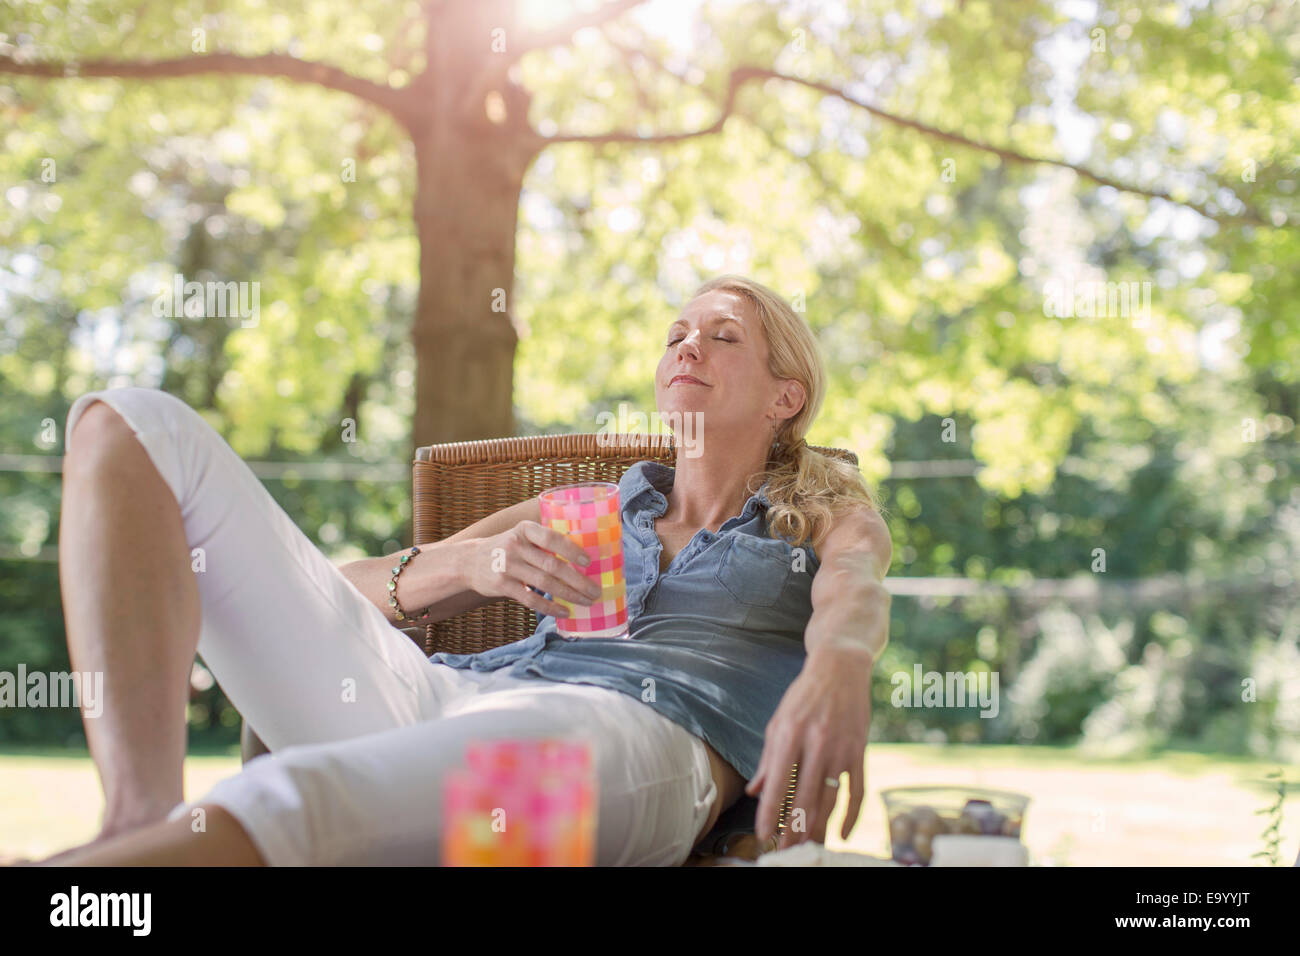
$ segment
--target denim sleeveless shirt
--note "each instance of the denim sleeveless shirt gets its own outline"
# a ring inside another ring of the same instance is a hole
[[[634,696],[708,743],[748,781],[757,772],[766,724],[805,661],[804,630],[811,615],[811,585],[820,561],[808,541],[800,554],[786,541],[767,534],[765,485],[749,498],[740,514],[725,521],[716,534],[702,527],[660,575],[661,544],[654,530],[654,518],[664,514],[676,469],[648,460],[633,464],[618,481],[623,522],[622,540],[630,638],[564,638],[557,633],[554,616],[543,617],[531,637],[474,654],[434,653],[429,661],[482,671],[505,669],[514,676],[602,686]]]

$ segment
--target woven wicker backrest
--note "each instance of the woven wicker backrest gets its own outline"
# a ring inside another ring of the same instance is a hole
[[[439,444],[418,449],[413,467],[413,517],[415,545],[444,539],[495,512],[535,496],[553,486],[582,481],[618,482],[629,466],[645,459],[674,465],[675,453],[671,435],[585,433],[579,434],[522,437]],[[426,627],[425,652],[473,653],[528,637],[536,629],[537,615],[519,602],[503,599]],[[816,451],[857,465],[857,456],[847,450],[810,446]]]

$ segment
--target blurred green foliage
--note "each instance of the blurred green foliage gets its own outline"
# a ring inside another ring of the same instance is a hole
[[[1162,603],[1039,604],[1017,595],[895,599],[891,647],[879,668],[873,738],[1075,742],[1128,752],[1172,743],[1295,757],[1300,721],[1297,621],[1300,328],[1296,7],[1239,2],[1194,9],[1110,1],[1084,22],[1052,3],[878,3],[785,3],[703,8],[690,39],[621,17],[606,34],[661,61],[625,60],[599,35],[521,61],[533,125],[543,130],[692,129],[710,121],[732,65],[753,61],[848,89],[882,108],[979,141],[1078,163],[1147,190],[1163,190],[1216,211],[1217,222],[1176,204],[1092,184],[1061,168],[1021,164],[891,123],[792,83],[747,86],[722,134],[664,146],[550,146],[533,165],[521,199],[512,313],[520,332],[515,398],[520,433],[598,430],[597,416],[624,401],[649,412],[663,332],[697,281],[722,271],[746,272],[802,304],[826,354],[831,388],[809,441],[855,449],[867,477],[885,490],[898,576],[957,576],[1015,586],[1041,579],[1123,580],[1173,574],[1210,582]],[[208,77],[160,82],[13,79],[0,83],[0,450],[17,455],[59,455],[64,414],[77,394],[107,385],[157,384],[199,408],[246,458],[403,462],[413,403],[409,331],[418,280],[410,210],[416,175],[410,144],[392,121],[342,94],[268,79]],[[421,64],[419,6],[390,0],[361,8],[324,1],[277,13],[256,2],[0,6],[0,42],[46,58],[184,56],[200,24],[210,49],[287,50],[401,86]],[[57,543],[58,474],[2,471],[0,669],[67,667],[55,564],[26,559]],[[409,540],[409,490],[400,483],[273,480],[266,485],[304,531],[338,561],[394,550]],[[1005,696],[999,716],[891,708],[888,673],[920,663],[926,670],[997,670]],[[178,271],[188,279],[260,282],[260,325],[155,316],[154,298]],[[1044,306],[1051,282],[1150,282],[1150,309],[1138,315],[1056,318]],[[75,713],[0,712],[0,740],[79,740]],[[214,687],[193,693],[194,736],[233,740],[235,716]],[[975,459],[977,477],[890,477],[890,461]],[[357,422],[357,443],[342,441],[345,419]],[[339,177],[347,159],[356,160],[356,182]]]

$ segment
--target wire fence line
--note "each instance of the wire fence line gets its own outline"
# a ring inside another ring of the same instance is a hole
[[[298,480],[400,482],[410,480],[411,463],[386,461],[354,461],[325,459],[288,461],[244,460],[258,478],[276,479],[293,478]],[[883,481],[937,478],[973,478],[988,466],[975,458],[948,459],[895,460],[888,462],[890,469]],[[1160,454],[1133,465],[1068,455],[1060,461],[1056,469],[1063,474],[1094,475],[1100,469],[1119,467],[1134,470],[1153,466],[1174,467],[1188,464],[1187,459],[1176,455]],[[64,455],[55,454],[0,453],[0,473],[61,473]],[[1300,445],[1280,444],[1264,441],[1257,450],[1266,457],[1283,459],[1300,458]]]
[[[1104,580],[1102,575],[1069,578],[1035,579],[1021,583],[1006,583],[952,576],[886,576],[884,583],[891,596],[917,599],[924,603],[937,598],[973,599],[991,597],[1008,597],[1028,605],[1042,605],[1060,601],[1079,608],[1093,609],[1112,604],[1121,604],[1130,608],[1166,606],[1207,597],[1243,596],[1271,590],[1300,590],[1300,582],[1286,571],[1260,574],[1241,574],[1212,578],[1197,574],[1168,573],[1145,578]],[[10,545],[0,544],[0,561],[58,562],[58,547],[50,545],[28,554]]]
[[[1013,584],[959,577],[886,577],[885,584],[891,595],[920,599],[924,604],[928,599],[941,598],[975,599],[993,596],[1010,598],[1026,605],[1042,605],[1062,601],[1078,609],[1093,609],[1116,604],[1132,609],[1164,606],[1201,600],[1205,598],[1239,597],[1273,590],[1300,591],[1300,583],[1287,571],[1270,573],[1227,575],[1215,578],[1195,573],[1183,574],[1172,572],[1143,578],[1106,580],[1102,574],[1069,578],[1037,579]]]
[[[1061,601],[1074,605],[1096,607],[1119,601],[1133,607],[1160,606],[1197,598],[1207,593],[1235,596],[1296,587],[1297,581],[1288,575],[1240,575],[1217,578],[1172,573],[1145,578],[1106,581],[1100,576],[1033,580],[1013,584],[961,577],[928,576],[924,577],[889,576],[884,583],[893,596],[919,599],[924,603],[937,598],[970,599],[1002,595],[1035,605]],[[245,462],[258,479],[282,480],[404,482],[411,479],[411,465],[399,462],[299,461],[253,461]],[[986,466],[976,459],[891,461],[891,473],[884,480],[973,477]],[[0,472],[35,473],[62,473],[63,455],[0,454]],[[50,544],[31,551],[0,542],[0,561],[58,562],[58,547]],[[1073,473],[1097,468],[1100,463],[1069,455],[1059,467],[1062,472]],[[1172,463],[1181,460],[1167,456]]]
[[[411,465],[398,462],[355,462],[328,460],[306,461],[273,461],[247,460],[246,464],[258,478],[277,479],[292,477],[304,480],[401,482],[411,478]],[[891,463],[890,479],[942,477],[973,477],[984,465],[973,458],[960,460],[900,461]],[[63,455],[0,454],[0,472],[35,473],[58,473],[62,471]]]
[[[302,480],[347,481],[363,480],[394,483],[411,480],[411,465],[398,463],[317,460],[313,461],[245,461],[251,471],[260,479],[296,478]],[[63,455],[50,455],[0,454],[0,472],[33,473],[62,473]]]
[[[410,480],[412,466],[408,463],[331,460],[270,461],[245,460],[251,471],[260,479],[294,478],[298,480],[400,482]],[[882,481],[940,478],[973,478],[987,466],[976,459],[892,460],[889,473]],[[50,455],[0,453],[0,472],[23,473],[61,473],[63,455]],[[1057,468],[1064,474],[1085,474],[1111,466],[1107,463],[1068,455]],[[1148,467],[1154,462],[1171,466],[1186,463],[1181,459],[1170,456],[1159,456],[1138,467]]]
[[[294,478],[299,480],[350,481],[362,480],[384,483],[398,483],[410,480],[412,467],[408,464],[389,462],[355,462],[328,460],[306,461],[270,461],[250,460],[245,462],[258,479],[275,479]],[[975,459],[892,461],[890,474],[883,480],[960,477],[965,478],[974,477],[985,465]],[[61,473],[63,455],[0,454],[0,472],[25,473]]]

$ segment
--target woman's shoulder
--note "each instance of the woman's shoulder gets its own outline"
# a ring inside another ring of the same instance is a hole
[[[848,551],[866,551],[872,553],[883,568],[887,569],[892,559],[892,543],[887,524],[879,511],[864,503],[856,502],[846,508],[835,512],[819,531],[816,547],[822,557]]]
[[[815,569],[821,565],[820,552],[809,537],[798,543],[786,536],[772,534],[764,523],[750,528],[736,528],[726,533],[744,542],[739,545],[743,549],[756,553],[765,553],[773,557],[780,558],[794,566]]]

